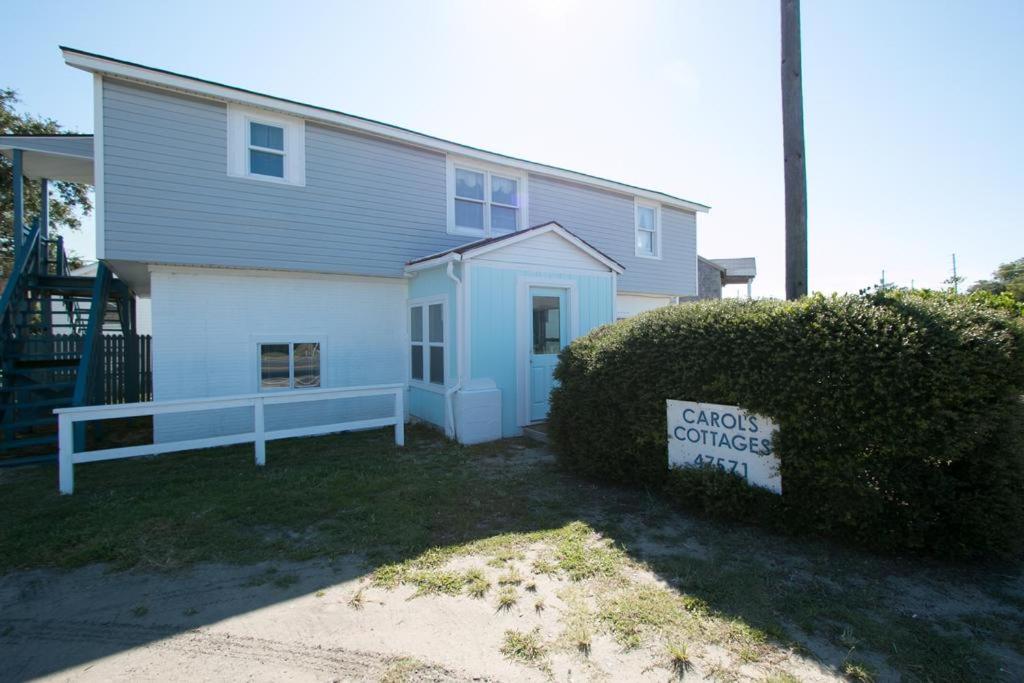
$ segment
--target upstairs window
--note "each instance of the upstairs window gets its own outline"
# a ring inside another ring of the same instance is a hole
[[[660,258],[660,207],[656,204],[641,202],[637,200],[635,208],[635,255],[650,258]]]
[[[511,171],[494,168],[482,167],[471,162],[449,161],[449,233],[483,237],[487,237],[510,233],[525,227],[524,206],[525,176]]]
[[[284,128],[249,120],[249,172],[253,174],[284,178],[284,162],[285,158],[284,135]]]
[[[320,343],[316,342],[284,342],[280,343],[259,343],[260,391],[290,389],[315,388],[321,385]]]
[[[227,109],[227,150],[228,154],[227,165],[228,175],[241,178],[301,186],[305,184],[305,123],[302,119],[263,110],[231,104]]]
[[[445,385],[445,306],[444,302],[411,305],[410,310],[410,332],[411,354],[410,375],[413,380],[440,385]]]

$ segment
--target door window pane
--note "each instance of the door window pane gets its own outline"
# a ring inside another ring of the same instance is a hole
[[[289,344],[266,344],[260,346],[261,384],[261,388],[289,388]]]
[[[533,296],[533,353],[537,355],[556,354],[560,351],[561,345],[560,314],[560,298],[555,296]]]
[[[283,178],[283,163],[284,159],[283,155],[279,154],[250,149],[250,173]]]
[[[455,220],[457,226],[472,228],[483,229],[484,206],[482,203],[466,201],[455,199]]]
[[[421,306],[410,308],[411,314],[411,340],[415,342],[423,342],[423,310]]]
[[[506,205],[518,206],[517,189],[518,184],[516,180],[492,175],[491,180],[491,198],[493,202]]]
[[[443,304],[433,304],[429,306],[429,342],[441,343],[444,341],[443,318]]]
[[[280,127],[251,122],[250,125],[250,144],[254,146],[262,147],[270,149],[284,150],[283,136],[284,130]]]
[[[455,193],[457,197],[481,200],[481,202],[484,198],[484,175],[483,173],[460,169],[456,169],[456,182]]]
[[[294,382],[295,388],[312,388],[320,386],[320,345],[316,343],[300,343],[294,345],[293,357],[294,367]]]
[[[513,230],[517,229],[517,218],[518,210],[513,208],[498,206],[491,206],[491,224],[493,229],[498,230]]]
[[[443,385],[445,381],[444,358],[444,347],[440,346],[432,346],[430,349],[430,382]]]

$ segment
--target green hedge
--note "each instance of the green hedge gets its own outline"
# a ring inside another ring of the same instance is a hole
[[[911,549],[953,556],[1007,555],[1019,551],[1024,528],[1024,327],[1019,320],[968,299],[923,298],[904,292],[884,292],[861,296],[809,297],[797,302],[718,301],[667,307],[595,330],[564,349],[555,375],[559,383],[551,398],[550,433],[561,462],[586,475],[619,483],[665,487],[686,506],[714,514],[757,521],[770,518],[800,532],[825,533],[881,549]],[[731,489],[715,475],[667,473],[666,398],[736,405],[772,418],[780,427],[775,443],[785,494],[773,504],[759,493]]]

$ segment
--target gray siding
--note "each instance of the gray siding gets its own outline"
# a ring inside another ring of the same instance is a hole
[[[718,268],[702,260],[698,262],[699,274],[699,286],[698,299],[720,299],[722,295],[723,286],[722,281],[723,272]]]
[[[445,158],[441,154],[306,123],[306,186],[301,188],[227,176],[226,107],[222,104],[108,80],[104,87],[105,258],[160,263],[265,268],[372,275],[399,276],[406,261],[462,244],[467,239],[446,234]]]
[[[225,104],[110,79],[104,81],[105,258],[116,261],[274,269],[401,277],[405,262],[470,242],[472,238],[446,234],[446,161],[443,154],[306,122],[306,186],[299,187],[227,176],[227,112]],[[624,265],[627,271],[619,278],[619,290],[684,296],[696,294],[696,233],[694,214],[665,207],[662,212],[662,260],[634,257],[633,197],[557,180],[541,175],[529,176],[529,214],[532,225],[554,219]]]
[[[658,260],[636,257],[634,239],[634,198],[630,196],[532,174],[529,179],[530,222],[536,224],[554,220],[623,265],[626,271],[618,279],[618,291],[688,296],[696,296],[696,223],[694,214],[666,207],[662,207],[662,258]]]

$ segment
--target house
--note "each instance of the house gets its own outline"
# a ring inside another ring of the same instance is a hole
[[[519,435],[525,426],[545,419],[557,352],[572,339],[617,318],[698,295],[697,216],[709,207],[677,196],[478,149],[365,118],[69,48],[62,48],[65,63],[93,75],[95,126],[88,176],[95,188],[97,256],[133,294],[151,300],[153,389],[155,401],[311,388],[405,383],[409,418],[429,422],[466,441]],[[229,409],[208,414],[158,416],[157,441],[231,433],[253,418]],[[63,178],[65,160],[80,173],[83,145],[65,151],[59,138],[6,140],[1,146],[19,149],[50,178]],[[385,406],[361,398],[317,407],[283,405],[267,422],[298,424],[325,419],[325,412],[369,419]]]
[[[725,285],[739,284],[746,285],[748,299],[752,298],[752,283],[756,275],[756,262],[755,258],[709,259],[698,257],[698,292],[697,299],[717,299],[722,297],[722,290]]]

